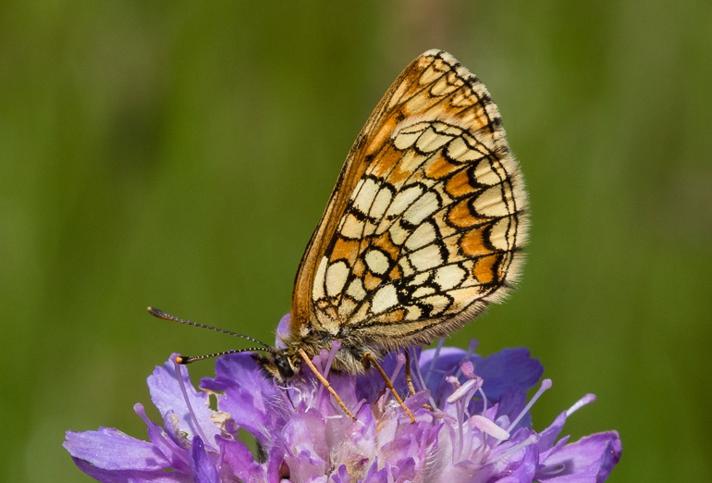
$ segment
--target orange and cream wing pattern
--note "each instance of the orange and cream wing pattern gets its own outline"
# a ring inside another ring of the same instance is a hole
[[[371,345],[392,348],[416,342],[429,342],[433,337],[446,334],[470,320],[489,303],[500,300],[517,276],[526,239],[526,195],[518,164],[510,153],[497,109],[483,84],[450,54],[432,49],[415,59],[395,81],[372,114],[349,154],[325,213],[310,242],[297,275],[292,311],[293,329],[305,333],[312,329],[337,335],[358,335]]]

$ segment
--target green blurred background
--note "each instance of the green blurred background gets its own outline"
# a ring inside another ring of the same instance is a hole
[[[143,438],[145,429],[131,409],[134,401],[148,402],[144,378],[173,351],[198,353],[229,348],[233,340],[151,319],[143,311],[147,304],[270,339],[279,316],[288,311],[293,277],[305,243],[320,215],[349,146],[377,100],[400,70],[421,51],[434,47],[448,49],[487,84],[502,113],[512,147],[520,158],[531,195],[533,228],[525,277],[515,295],[452,338],[459,345],[477,336],[484,354],[508,346],[528,346],[542,361],[555,386],[534,409],[539,428],[584,393],[596,392],[599,401],[576,414],[565,429],[574,436],[615,427],[622,433],[625,453],[612,481],[711,481],[710,353],[712,298],[712,165],[709,154],[712,122],[711,2],[622,1],[439,1],[359,2],[358,7],[334,2],[160,2],[3,2],[0,6],[0,310],[2,315],[0,480],[9,482],[86,481],[61,447],[64,431],[113,426]],[[211,363],[194,366],[196,376],[211,373]]]

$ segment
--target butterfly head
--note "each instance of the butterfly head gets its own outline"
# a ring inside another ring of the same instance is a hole
[[[288,381],[299,372],[300,364],[299,355],[287,349],[276,349],[276,350],[264,353],[256,353],[256,357],[264,371],[278,383],[284,383]]]

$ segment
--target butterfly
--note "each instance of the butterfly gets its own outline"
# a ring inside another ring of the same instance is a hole
[[[322,217],[310,239],[297,271],[292,300],[290,332],[279,349],[259,343],[257,358],[266,372],[281,383],[296,375],[304,362],[333,394],[346,413],[351,414],[310,360],[337,340],[340,344],[332,368],[355,375],[375,366],[387,380],[378,362],[386,353],[433,341],[458,329],[483,311],[488,304],[502,300],[519,276],[527,234],[527,197],[521,171],[509,148],[499,113],[485,86],[449,53],[430,49],[414,59],[394,81],[371,114],[351,148]],[[182,356],[179,362],[188,363],[201,357]],[[156,316],[172,317],[156,309]]]

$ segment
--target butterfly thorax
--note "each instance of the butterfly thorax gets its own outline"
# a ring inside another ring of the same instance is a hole
[[[379,360],[383,354],[377,349],[370,347],[361,340],[350,337],[339,337],[327,332],[313,332],[306,335],[284,341],[286,347],[264,354],[260,354],[256,356],[263,369],[278,382],[284,382],[299,374],[303,361],[300,351],[304,352],[310,360],[325,350],[328,351],[333,349],[334,341],[339,340],[340,347],[335,352],[331,367],[332,370],[352,374],[362,374],[370,367],[367,361],[367,355]]]

